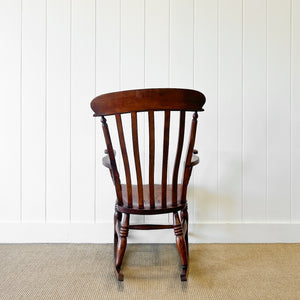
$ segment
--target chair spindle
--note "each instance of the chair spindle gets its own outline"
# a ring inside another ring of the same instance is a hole
[[[154,156],[155,150],[155,140],[154,121],[154,111],[152,110],[148,111],[149,131],[149,190],[150,202],[150,206],[151,208],[155,208],[154,189],[154,166],[155,154]]]
[[[128,158],[125,141],[124,137],[124,133],[123,128],[121,116],[120,114],[117,114],[115,115],[117,127],[120,145],[121,150],[122,154],[125,172],[126,179],[127,193],[128,203],[128,207],[132,207],[132,190],[131,177],[129,163]]]
[[[197,125],[197,121],[198,115],[196,111],[193,115],[193,119],[192,121],[190,135],[190,139],[188,148],[187,153],[185,164],[183,180],[182,194],[181,198],[181,202],[183,205],[186,201],[186,196],[188,183],[192,172],[191,161],[193,153],[194,148],[195,140]]]
[[[113,148],[109,131],[108,126],[106,120],[104,116],[101,117],[102,127],[107,147],[108,154],[110,162],[111,167],[111,171],[116,189],[117,198],[118,202],[118,205],[123,205],[121,186],[118,172]]]
[[[177,205],[177,190],[178,182],[177,184],[178,178],[178,174],[180,162],[182,151],[184,138],[185,118],[185,111],[181,111],[180,114],[180,121],[178,140],[177,149],[174,167],[172,183],[172,205],[175,206]]]
[[[162,172],[162,181],[161,186],[162,184],[161,190],[161,194],[162,208],[166,208],[167,188],[167,169],[168,161],[169,145],[169,141],[170,115],[170,111],[166,110],[164,114],[164,130],[163,149],[163,153]]]
[[[137,181],[138,187],[138,204],[140,209],[144,208],[143,197],[143,190],[142,175],[140,161],[139,149],[138,140],[138,132],[137,117],[137,113],[132,111],[131,116],[132,134],[132,138],[134,155],[136,170]]]

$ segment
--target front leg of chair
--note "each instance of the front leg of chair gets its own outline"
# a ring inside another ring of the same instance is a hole
[[[115,264],[116,268],[116,274],[117,280],[122,281],[123,281],[124,277],[121,271],[121,267],[126,248],[127,244],[127,239],[129,228],[129,214],[123,214],[122,221],[118,237],[118,241],[117,245],[116,256]]]
[[[188,260],[187,249],[185,239],[183,235],[183,229],[177,212],[176,211],[173,215],[174,232],[175,232],[177,248],[180,256],[182,267],[181,277],[181,281],[186,281],[187,279],[186,275],[187,275]]]

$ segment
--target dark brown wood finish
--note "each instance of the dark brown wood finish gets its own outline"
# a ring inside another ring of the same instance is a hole
[[[143,202],[143,192],[142,175],[141,168],[139,151],[138,134],[137,115],[136,111],[131,113],[132,131],[132,136],[134,155],[136,169],[136,173],[138,186],[138,190],[139,208],[141,209],[144,207]]]
[[[128,202],[128,206],[129,208],[132,207],[132,190],[131,177],[129,164],[126,146],[125,142],[123,129],[121,116],[120,114],[116,114],[115,117],[116,117],[116,121],[119,139],[120,145],[121,150],[123,159],[124,167],[126,178],[127,188]]]
[[[172,185],[166,185],[167,193],[166,206],[164,209],[161,204],[161,185],[155,184],[154,187],[154,196],[156,205],[155,208],[151,208],[150,204],[149,191],[149,185],[143,185],[144,205],[144,208],[142,209],[139,208],[138,188],[137,184],[132,186],[132,192],[133,204],[132,208],[128,208],[127,203],[128,202],[127,195],[127,190],[126,185],[121,184],[121,188],[122,190],[123,206],[118,206],[118,210],[121,212],[128,213],[145,215],[156,214],[161,214],[175,211],[183,209],[185,206],[185,204],[181,204],[182,184],[177,185],[178,190],[177,194],[178,196],[177,200],[177,204],[173,207],[172,200]]]
[[[197,125],[197,121],[198,115],[196,111],[193,116],[192,124],[191,129],[189,145],[188,149],[187,154],[185,165],[183,182],[183,186],[181,199],[181,203],[185,203],[186,199],[186,195],[188,183],[191,175],[192,169],[191,163],[194,147],[196,133]]]
[[[205,98],[203,94],[197,91],[185,89],[143,89],[105,94],[97,97],[92,101],[91,106],[94,111],[94,116],[102,116],[103,131],[107,148],[106,155],[103,159],[104,166],[108,167],[115,186],[117,197],[114,219],[114,241],[115,273],[118,280],[123,280],[124,276],[121,271],[121,267],[127,244],[127,238],[129,230],[174,229],[177,247],[180,257],[182,266],[181,281],[186,280],[188,261],[188,214],[186,196],[187,188],[193,167],[200,162],[194,147],[197,123],[197,111],[203,111],[203,106],[205,102]],[[141,112],[147,112],[149,128],[149,155],[148,159],[149,167],[149,182],[143,184],[140,158],[137,115]],[[169,160],[170,111],[180,111],[177,150],[172,175],[172,184],[168,184],[167,179]],[[123,161],[126,180],[126,184],[121,184],[115,158],[115,154],[105,116],[115,115],[116,124]],[[159,170],[154,170],[155,156],[155,114],[156,110],[163,110],[165,115],[163,133],[164,139],[162,165]],[[121,117],[122,113],[130,113],[133,151],[137,180],[137,185],[133,185],[131,179],[130,166],[125,139],[128,135],[124,130]],[[173,213],[173,225],[167,224],[138,224],[130,225],[130,214],[144,215]],[[187,149],[187,153],[184,168],[183,182],[178,181],[179,168],[182,155],[185,128],[186,110],[194,112]],[[161,172],[161,184],[155,184],[154,175],[157,171]]]
[[[178,139],[177,149],[175,162],[174,167],[172,183],[172,204],[175,205],[176,205],[177,199],[177,190],[178,174],[181,156],[182,152],[184,136],[185,120],[185,111],[181,111],[180,114],[179,128]]]
[[[180,256],[182,267],[181,279],[182,281],[186,281],[186,277],[188,262],[187,248],[183,233],[183,229],[182,224],[178,215],[178,211],[173,214],[173,220],[174,230],[176,238],[176,243],[178,251]]]
[[[153,110],[152,110],[148,112],[149,128],[149,185],[150,203],[150,207],[153,208],[155,207],[154,190],[154,163],[155,143],[155,138],[154,133],[155,135],[154,128],[154,114]]]
[[[94,112],[94,116],[103,116],[133,112],[153,110],[169,110],[178,111],[182,110],[189,111],[203,111],[203,106],[205,102],[205,97],[201,92],[193,90],[183,89],[162,88],[158,89],[145,89],[133,90],[111,93],[101,95],[95,98],[91,103],[91,107]]]
[[[118,205],[123,205],[121,190],[121,186],[120,182],[119,175],[115,159],[115,153],[113,149],[110,135],[106,120],[104,116],[103,115],[101,120],[103,131],[107,147],[107,150],[110,163],[110,170],[113,181],[115,185],[118,203]]]
[[[162,183],[161,194],[162,204],[162,208],[166,208],[167,186],[167,166],[168,162],[169,144],[169,138],[170,116],[170,112],[168,109],[166,112],[165,110],[164,130],[163,152],[162,172]]]

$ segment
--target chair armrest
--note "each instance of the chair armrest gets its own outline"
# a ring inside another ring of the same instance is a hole
[[[198,154],[198,150],[194,149],[196,150],[193,150],[193,152],[191,160],[190,167],[193,167],[199,163],[199,156],[195,154]]]
[[[106,167],[110,169],[112,169],[111,162],[110,164],[110,159],[108,154],[108,150],[107,149],[104,151],[106,155],[102,158],[102,164]],[[116,157],[116,152],[114,149],[114,154]]]

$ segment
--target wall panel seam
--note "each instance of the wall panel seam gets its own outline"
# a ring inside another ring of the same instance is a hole
[[[268,164],[269,158],[269,148],[268,144],[269,136],[269,125],[268,127],[269,117],[268,110],[269,106],[268,95],[269,97],[268,74],[268,0],[266,0],[266,192],[265,213],[265,217],[268,222],[269,220],[268,212],[269,196],[269,162]]]
[[[219,120],[220,116],[220,0],[217,0],[217,219],[219,223],[220,221],[220,134],[219,132],[220,128],[220,124]]]
[[[193,14],[193,28],[192,51],[193,58],[192,75],[192,85],[194,90],[195,88],[195,0],[193,0],[192,4]],[[195,178],[193,175],[192,177],[193,178],[189,179],[193,181],[191,183],[193,187],[193,200],[195,203]],[[193,216],[193,220],[195,220],[197,219],[196,214],[196,210],[194,205],[193,207],[193,213],[192,211]]]
[[[293,86],[292,75],[293,66],[292,63],[292,50],[293,42],[292,38],[293,30],[293,0],[290,0],[290,49],[290,92],[290,100],[289,98],[290,104],[290,125],[289,123],[290,129],[290,162],[289,160],[290,166],[290,215],[290,224],[292,221],[292,207],[293,203],[292,198],[292,189],[293,191],[292,182],[292,175],[293,177],[292,168],[292,154],[293,156],[292,149],[292,137],[293,139],[292,130],[292,84]]]
[[[193,42],[192,49],[193,53],[192,51],[193,59],[193,70],[192,68],[193,76],[192,74],[193,78],[192,86],[193,84],[193,89],[195,89],[195,0],[193,0],[192,4],[193,6]]]
[[[168,33],[168,64],[168,87],[172,87],[169,85],[171,84],[170,75],[171,55],[170,56],[171,50],[171,0],[169,0],[169,14]]]
[[[245,97],[244,96],[244,12],[245,14],[244,7],[244,0],[242,0],[242,29],[241,54],[242,59],[241,64],[241,68],[242,68],[241,72],[242,80],[241,78],[242,106],[242,134],[241,132],[242,138],[242,162],[241,166],[242,182],[242,196],[241,215],[241,220],[244,221],[245,217],[245,170],[244,166],[245,162],[245,130],[244,121],[245,117],[244,104]]]
[[[143,21],[144,28],[143,45],[144,49],[143,50],[144,59],[143,60],[143,76],[144,76],[143,80],[144,84],[144,89],[146,86],[146,54],[145,56],[146,52],[146,0],[144,0],[144,8],[143,12],[144,16]],[[144,133],[144,145],[145,143],[145,137],[146,135]],[[146,117],[145,120],[146,122]],[[145,153],[144,155],[146,155]]]
[[[48,62],[48,48],[47,50],[48,45],[47,41],[48,37],[48,21],[47,17],[48,11],[48,2],[49,1],[45,0],[45,113],[44,111],[45,117],[45,135],[44,139],[45,149],[45,189],[44,210],[44,214],[45,224],[47,221],[47,171],[47,155],[48,157],[47,148],[47,126],[48,120],[47,111],[48,113],[47,107],[48,103],[47,99],[48,87],[48,70],[47,66]]]
[[[97,151],[97,146],[96,127],[97,123],[96,122],[96,118],[94,118],[94,223],[96,223],[96,218],[97,218],[96,214],[97,208],[97,201],[96,203],[97,197],[97,191],[96,187],[97,183],[97,161],[96,157]],[[97,62],[97,8],[98,10],[97,4],[97,0],[94,0],[94,23],[95,21],[94,28],[94,45],[95,49],[94,54],[94,97],[97,97],[96,93],[97,93],[96,89],[97,85],[97,68],[96,70]]]
[[[69,158],[70,166],[69,173],[70,179],[69,194],[69,223],[73,222],[72,221],[72,11],[73,13],[72,4],[72,0],[70,0],[70,51],[70,62],[69,60],[70,67],[69,65],[70,71],[69,69],[70,75],[70,90],[69,109],[70,107],[69,122],[70,125],[69,130],[69,141],[70,145],[69,150]]]
[[[23,142],[22,129],[22,120],[23,122],[22,113],[22,104],[23,96],[22,98],[23,88],[23,59],[23,25],[23,0],[20,0],[20,19],[21,17],[20,24],[21,28],[20,29],[20,113],[20,163],[20,178],[19,176],[20,182],[20,204],[19,213],[20,223],[22,223],[23,219],[22,210],[23,212],[22,204],[23,196],[23,191],[22,186],[23,188],[22,181],[22,175],[23,171],[22,164],[23,166],[22,157],[22,153],[23,145],[22,140]]]
[[[122,1],[123,0],[119,0],[119,90],[123,89],[122,88],[122,75],[121,77],[122,71],[121,57],[122,47],[122,41],[121,37],[122,29],[122,3],[121,5]]]

